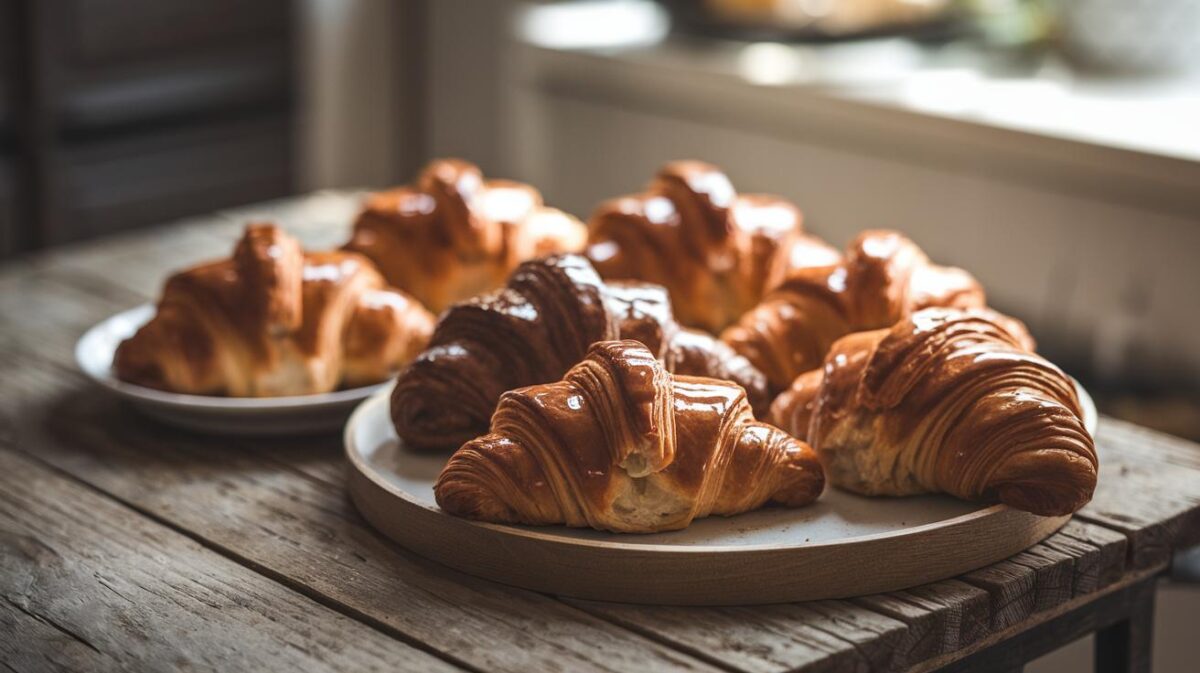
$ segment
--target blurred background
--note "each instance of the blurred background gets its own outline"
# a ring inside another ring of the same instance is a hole
[[[0,0],[0,258],[230,206],[318,189],[381,187],[406,181],[431,157],[453,155],[473,160],[489,174],[530,181],[554,204],[585,218],[601,199],[637,190],[666,159],[700,158],[724,167],[739,190],[781,193],[800,204],[810,230],[841,246],[862,228],[895,227],[911,235],[935,260],[966,267],[984,283],[993,305],[1030,323],[1043,352],[1086,383],[1106,412],[1178,435],[1200,440],[1200,110],[1200,2],[1189,0],[593,0],[574,2],[483,0]],[[1163,608],[1192,612],[1157,622],[1160,638],[1183,642],[1196,621],[1196,598],[1163,592]],[[1164,651],[1161,670],[1191,670],[1189,666]]]

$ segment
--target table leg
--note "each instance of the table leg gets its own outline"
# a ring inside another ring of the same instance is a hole
[[[1127,618],[1096,631],[1094,650],[1094,670],[1098,673],[1150,673],[1155,597],[1155,583],[1151,581],[1137,587],[1131,596],[1131,603]]]

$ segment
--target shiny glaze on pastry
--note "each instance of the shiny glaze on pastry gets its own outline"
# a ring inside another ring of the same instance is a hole
[[[230,259],[211,262],[177,273],[167,280],[154,318],[118,347],[113,365],[118,379],[141,385],[180,393],[258,397],[309,394],[382,382],[421,351],[433,329],[434,317],[407,294],[385,286],[382,278],[366,258],[347,252],[303,253],[298,242],[273,224],[249,224]]]
[[[941,491],[967,500],[996,501],[1040,515],[1065,515],[1078,509],[1090,499],[1096,484],[1098,462],[1093,442],[1083,425],[1082,414],[1072,381],[1051,363],[1032,352],[1032,340],[1020,322],[986,309],[965,310],[933,308],[917,312],[888,329],[851,334],[835,342],[822,368],[803,375],[772,404],[771,421],[796,436],[806,438],[818,450],[832,484],[866,495],[901,495]]]
[[[528,185],[507,180],[484,180],[479,167],[459,159],[441,159],[428,164],[413,186],[403,186],[369,196],[355,223],[352,238],[344,248],[366,255],[377,265],[389,283],[412,294],[436,314],[452,303],[498,287],[519,262],[548,254],[581,250],[586,240],[586,228],[575,218],[556,209],[544,207],[540,193]]]
[[[754,413],[766,413],[769,402],[766,377],[747,360],[727,345],[706,332],[681,326],[674,317],[668,293],[662,286],[633,281],[613,281],[605,283],[606,305],[617,320],[619,338],[636,340],[647,346],[673,374],[716,378],[730,381],[742,386]]]
[[[440,319],[428,348],[400,374],[392,399],[392,417],[398,434],[412,448],[451,451],[463,442],[486,431],[490,417],[502,393],[519,387],[555,381],[584,357],[592,343],[620,338],[637,339],[649,346],[671,372],[730,379],[746,388],[751,399],[764,412],[767,401],[765,377],[726,345],[706,334],[680,328],[672,316],[670,303],[663,288],[639,283],[604,283],[582,255],[559,255],[521,264],[503,288],[454,305]]]
[[[796,270],[755,307],[724,332],[720,337],[767,375],[773,393],[783,390],[799,375],[818,366],[835,340],[848,333],[888,327],[916,310],[932,306],[968,308],[984,306],[985,296],[981,287],[965,270],[933,264],[917,245],[898,232],[881,230],[862,232],[849,247],[844,261],[838,265]]]
[[[677,319],[683,324],[716,333],[760,301],[764,291],[795,269],[834,264],[841,258],[837,250],[803,232],[801,212],[791,202],[768,195],[737,195],[727,177],[717,167],[698,161],[676,161],[665,165],[644,193],[615,199],[601,205],[590,219],[587,254],[604,279],[635,279],[667,287]]]
[[[672,375],[642,343],[628,340],[594,344],[583,361],[568,371],[562,381],[521,388],[504,394],[492,419],[490,432],[463,445],[451,458],[434,487],[438,504],[450,514],[491,522],[541,525],[558,524],[619,532],[655,532],[685,528],[697,517],[738,514],[772,503],[794,507],[812,503],[822,492],[825,478],[812,448],[774,427],[755,421],[741,388],[727,381]]]

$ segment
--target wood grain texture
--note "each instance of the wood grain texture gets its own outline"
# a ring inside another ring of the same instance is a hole
[[[985,590],[958,580],[947,580],[902,591],[857,598],[852,602],[906,623],[907,631],[901,643],[897,645],[899,665],[908,665],[955,651],[979,639],[989,632],[991,611],[990,596]]]
[[[1097,446],[1101,466],[1097,490],[1093,500],[1078,513],[1078,517],[1121,532],[1128,537],[1128,556],[1132,568],[1144,568],[1158,565],[1169,559],[1173,550],[1200,543],[1200,458],[1196,457],[1200,450],[1196,445],[1120,421],[1103,417],[1098,433]]]
[[[426,643],[462,662],[488,670],[523,670],[561,665],[576,671],[640,665],[650,670],[706,670],[703,665],[548,598],[455,574],[408,554],[377,535],[354,512],[339,488],[305,477],[279,463],[261,458],[239,446],[218,447],[168,428],[143,429],[112,401],[89,396],[69,398],[59,407],[64,423],[44,436],[18,435],[18,446],[166,522],[190,531],[225,553],[325,602],[334,603],[387,632]]]
[[[1115,583],[1095,592],[1076,598],[1046,611],[1035,613],[1029,618],[1005,629],[995,630],[990,629],[986,636],[958,651],[945,655],[933,657],[908,668],[908,673],[927,673],[931,671],[950,671],[993,670],[991,664],[993,655],[1001,665],[994,670],[1009,670],[1016,667],[1014,661],[1026,662],[1041,655],[1036,651],[1021,649],[1031,642],[1040,644],[1042,654],[1070,642],[1087,633],[1114,623],[1122,618],[1134,604],[1131,594],[1135,594],[1148,587],[1152,590],[1165,566],[1127,572]],[[1048,646],[1056,641],[1058,645]]]
[[[1070,557],[1039,544],[1007,560],[963,575],[962,580],[987,591],[991,599],[991,627],[993,631],[1004,629],[1020,622],[1036,612],[1053,607],[1070,599],[1071,575],[1073,571]]]
[[[1048,547],[1073,557],[1072,597],[1079,597],[1103,588],[1118,580],[1124,574],[1125,564],[1126,537],[1118,532],[1074,518],[1056,534],[1043,543]]]
[[[113,660],[97,650],[89,643],[70,631],[53,623],[44,616],[0,598],[0,657],[0,661],[14,671],[97,671],[112,666]]]
[[[796,670],[813,671],[886,670],[895,663],[894,647],[903,637],[905,626],[902,622],[843,601],[820,601],[808,603],[744,607],[700,608],[645,606],[570,600],[573,604],[661,641],[667,642],[726,667],[759,673]]]
[[[452,666],[322,606],[204,548],[189,539],[5,449],[0,449],[0,557],[0,618],[23,637],[3,637],[4,661],[14,669],[106,670],[111,669],[166,670],[188,668],[215,670],[291,669],[320,671],[373,670],[450,671]]]
[[[1111,634],[1116,638],[1098,637],[1096,643],[1103,643],[1097,650],[1097,671],[1147,671],[1150,651],[1148,635],[1151,630],[1155,578],[1151,574],[1136,573],[1123,579],[1122,583],[1089,598],[1086,606],[1077,601],[1043,613],[1030,623],[995,633],[965,655],[952,659],[935,659],[909,670],[913,673],[936,670],[942,673],[975,673],[1021,670],[1024,664],[1092,632]],[[1133,665],[1129,668],[1120,667],[1124,661]]]

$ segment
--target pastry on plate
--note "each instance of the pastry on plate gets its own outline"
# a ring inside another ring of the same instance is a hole
[[[737,195],[727,177],[717,167],[698,161],[674,161],[663,167],[645,192],[612,200],[601,205],[590,219],[587,254],[604,279],[634,279],[666,286],[678,319],[685,325],[717,333],[760,301],[765,290],[794,269],[835,264],[841,257],[836,249],[803,232],[801,213],[792,203],[778,197],[758,194]]]
[[[729,347],[708,334],[680,327],[672,316],[671,305],[662,287],[641,283],[604,283],[586,259],[578,255],[558,255],[521,264],[504,287],[456,304],[443,314],[426,349],[399,375],[392,399],[392,417],[398,434],[411,448],[452,451],[468,439],[484,433],[501,394],[514,388],[555,381],[585,356],[592,343],[620,338],[638,339],[663,361],[668,371],[731,380],[746,389],[751,404],[764,413],[768,402],[765,377]]]
[[[838,265],[795,270],[739,321],[722,333],[721,338],[768,376],[772,394],[786,388],[798,375],[819,366],[833,341],[848,333],[889,327],[912,312],[930,306],[969,308],[983,306],[986,298],[980,284],[964,270],[933,264],[915,243],[896,231],[879,230],[862,232],[849,247],[844,260]]]
[[[903,495],[940,491],[968,500],[999,502],[1042,516],[1066,515],[1088,503],[1096,486],[1098,463],[1093,440],[1086,429],[1073,381],[1054,365],[1032,351],[1033,343],[1022,323],[986,309],[965,310],[932,308],[914,313],[890,328],[847,335],[833,345],[822,367],[803,375],[772,404],[771,421],[797,437],[806,438],[819,454],[832,484],[865,495]]]
[[[113,364],[117,378],[126,382],[177,393],[247,397],[266,397],[311,394],[383,382],[423,349],[433,329],[434,317],[408,294],[388,287],[369,260],[353,252],[303,252],[298,241],[273,224],[250,224],[230,258],[206,263],[174,274],[167,280],[154,317],[118,347]]]
[[[674,375],[640,342],[630,340],[595,343],[584,360],[567,372],[563,380],[505,392],[492,419],[489,433],[466,442],[450,459],[434,486],[438,504],[449,514],[490,522],[542,525],[559,524],[618,532],[648,533],[686,528],[695,518],[743,513],[772,503],[796,508],[813,502],[823,490],[824,478],[818,459],[809,446],[778,429],[754,419],[742,388],[727,381]]]
[[[403,186],[369,195],[355,223],[352,236],[345,248],[371,258],[391,285],[409,292],[436,314],[452,303],[498,287],[519,262],[552,253],[580,251],[586,241],[586,228],[575,217],[544,205],[540,192],[528,185],[508,180],[485,180],[477,166],[463,160],[443,159],[430,162],[412,186]]]

